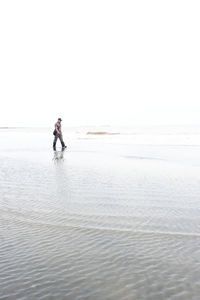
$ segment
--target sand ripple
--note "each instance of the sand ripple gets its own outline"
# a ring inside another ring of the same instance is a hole
[[[200,287],[200,246],[200,218],[199,190],[200,174],[198,168],[163,159],[150,159],[144,154],[145,159],[137,159],[137,154],[130,158],[120,155],[107,158],[95,152],[74,152],[68,154],[60,164],[55,164],[48,155],[40,155],[43,159],[38,160],[38,154],[24,157],[20,154],[14,157],[10,155],[1,159],[0,180],[1,197],[0,202],[0,299],[150,299],[199,299]]]

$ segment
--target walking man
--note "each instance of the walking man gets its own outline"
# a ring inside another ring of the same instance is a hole
[[[62,149],[63,151],[66,147],[64,142],[63,139],[61,127],[61,123],[62,119],[60,118],[59,117],[55,125],[55,129],[53,135],[54,133],[55,137],[53,143],[53,150],[56,151],[56,147],[57,139],[59,138],[60,141],[62,146]]]

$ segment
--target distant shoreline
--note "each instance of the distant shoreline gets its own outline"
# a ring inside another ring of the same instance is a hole
[[[87,135],[120,135],[120,133],[114,133],[108,132],[104,132],[98,131],[100,132],[87,132]]]
[[[17,129],[19,127],[8,127],[4,126],[6,127],[0,127],[0,129]]]

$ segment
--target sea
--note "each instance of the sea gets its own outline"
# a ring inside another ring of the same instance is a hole
[[[0,128],[0,299],[7,300],[53,299],[86,300],[113,300],[200,299],[200,126],[137,126],[133,127],[101,126],[63,127],[63,137],[68,149],[63,152],[58,139],[56,152],[52,150],[53,136],[53,128]]]

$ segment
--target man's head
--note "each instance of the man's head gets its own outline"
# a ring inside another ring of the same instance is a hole
[[[62,119],[60,118],[58,118],[58,123],[61,123]]]

